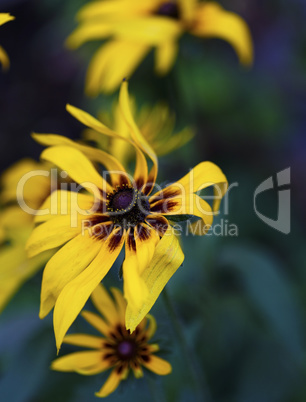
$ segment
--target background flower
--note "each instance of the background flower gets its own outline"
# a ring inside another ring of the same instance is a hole
[[[123,78],[131,76],[136,68],[153,47],[155,50],[155,67],[157,72],[162,75],[168,73],[176,58],[178,50],[178,41],[181,35],[186,32],[196,36],[207,38],[214,37],[225,39],[234,47],[242,63],[249,65],[252,61],[253,55],[252,42],[248,27],[244,20],[237,15],[226,11],[218,3],[193,0],[148,0],[144,2],[137,0],[93,1],[81,9],[77,16],[80,23],[79,27],[71,34],[67,41],[68,47],[74,49],[88,41],[93,40],[110,39],[107,43],[102,45],[95,54],[89,66],[86,81],[86,92],[90,95],[96,95],[100,92],[112,92],[118,87]]]
[[[49,170],[46,164],[36,162],[30,159],[23,159],[12,166],[3,173],[1,177],[0,202],[0,277],[0,313],[4,309],[7,304],[24,282],[36,274],[51,256],[51,252],[43,253],[39,256],[32,258],[28,258],[25,249],[26,243],[33,229],[34,223],[34,216],[23,210],[17,200],[17,187],[20,180],[27,174],[36,171],[49,174]],[[26,206],[30,208],[34,211],[38,210],[42,204],[50,194],[51,190],[51,183],[50,178],[40,174],[28,179],[23,187],[22,200]]]
[[[151,315],[146,316],[131,335],[125,328],[125,317],[126,303],[119,289],[112,288],[112,296],[116,299],[114,301],[103,286],[99,285],[92,294],[91,298],[93,303],[102,316],[96,314],[89,311],[83,311],[82,316],[95,328],[100,332],[99,336],[95,336],[83,334],[73,334],[65,336],[64,343],[88,348],[92,350],[72,353],[59,358],[52,362],[51,369],[66,372],[73,371],[85,375],[95,375],[111,369],[111,373],[102,388],[95,395],[99,397],[105,397],[116,390],[122,380],[126,379],[131,371],[137,379],[144,375],[143,367],[159,375],[166,375],[171,373],[171,364],[154,354],[160,350],[158,344],[149,343],[156,330],[156,321]]]

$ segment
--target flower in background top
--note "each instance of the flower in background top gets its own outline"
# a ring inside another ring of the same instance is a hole
[[[132,116],[126,82],[121,87],[119,102],[122,114],[122,124],[126,124],[129,129],[131,138],[123,137],[108,128],[98,120],[81,110],[71,106],[66,107],[72,115],[88,127],[102,134],[128,141],[133,146],[136,153],[136,165],[133,178],[128,173],[117,159],[101,150],[75,143],[67,138],[56,135],[34,135],[39,142],[50,147],[42,152],[41,157],[68,173],[69,177],[84,188],[88,188],[94,194],[74,193],[63,191],[53,192],[42,208],[52,210],[52,205],[61,205],[60,209],[43,216],[38,216],[36,221],[42,224],[35,228],[27,244],[29,256],[34,256],[43,251],[62,246],[49,261],[44,271],[42,284],[40,318],[44,317],[54,308],[54,326],[57,348],[59,349],[67,331],[85,304],[91,294],[105,276],[116,260],[125,244],[125,259],[123,263],[124,295],[127,301],[126,328],[133,331],[149,311],[167,282],[183,262],[184,256],[173,227],[174,220],[191,216],[199,220],[190,224],[190,228],[194,234],[204,235],[212,224],[214,212],[218,210],[222,198],[227,190],[227,180],[220,168],[210,162],[203,162],[199,164],[180,180],[150,196],[155,185],[157,173],[157,160],[156,155],[139,131]],[[213,185],[217,196],[212,209],[208,203],[196,194],[199,190]],[[92,163],[102,164],[109,173],[108,180],[100,175]],[[149,157],[153,165],[149,172],[145,154]]]
[[[140,132],[153,149],[157,156],[162,156],[168,154],[181,147],[191,140],[195,134],[191,128],[187,127],[177,133],[173,134],[175,122],[175,116],[170,111],[168,106],[163,103],[157,103],[154,107],[144,106],[137,112],[133,110],[135,116],[135,120]],[[106,150],[120,160],[123,165],[127,165],[134,157],[134,151],[132,146],[127,142],[111,137],[107,137],[91,129],[86,129],[83,134],[85,139],[96,142],[99,148]],[[122,124],[122,120],[120,108],[117,101],[112,108],[112,113],[103,112],[99,114],[99,120],[106,122],[114,131],[124,137],[129,137],[129,132],[127,126]]]
[[[10,64],[9,58],[5,50],[0,46],[0,63],[2,64],[2,68],[5,70],[7,70],[9,68]],[[10,15],[9,13],[0,13],[0,26],[10,21],[15,19],[15,17]]]
[[[44,176],[50,172],[45,164],[38,163],[30,159],[23,159],[8,169],[2,174],[1,179],[0,204],[1,204],[0,217],[0,312],[2,311],[11,298],[25,281],[34,275],[45,264],[52,254],[49,251],[33,258],[28,258],[25,251],[25,245],[34,225],[34,214],[39,208],[44,201],[50,194],[50,177]],[[33,209],[33,215],[26,212],[17,204],[17,186],[22,178],[26,178],[23,188],[22,197],[26,207]],[[32,176],[31,172],[40,172],[40,174]],[[29,177],[24,176],[30,173]]]
[[[200,37],[209,38],[214,37],[224,39],[233,46],[242,64],[248,65],[252,63],[253,55],[252,41],[248,26],[242,18],[236,14],[224,10],[218,3],[194,0],[102,0],[93,1],[82,8],[77,15],[79,26],[70,36],[67,41],[67,46],[72,49],[77,48],[84,43],[91,40],[110,39],[98,49],[89,66],[86,81],[86,91],[88,95],[96,96],[100,92],[112,92],[118,87],[123,78],[130,76],[152,48],[155,48],[155,70],[161,75],[166,74],[174,64],[178,50],[178,40],[185,32]]]
[[[83,311],[82,316],[103,335],[98,336],[83,334],[73,334],[65,336],[64,343],[92,349],[90,350],[75,352],[52,361],[51,369],[64,372],[75,372],[85,375],[95,375],[103,372],[108,369],[112,369],[111,373],[102,388],[95,395],[99,397],[105,397],[116,390],[122,380],[126,379],[132,370],[136,379],[143,376],[143,367],[159,375],[165,375],[170,374],[172,369],[169,363],[155,354],[159,349],[158,345],[149,343],[156,330],[156,321],[151,315],[147,315],[131,335],[125,328],[125,317],[126,303],[120,291],[112,287],[113,300],[103,286],[99,285],[92,294],[91,298],[93,303],[102,316],[88,311]]]

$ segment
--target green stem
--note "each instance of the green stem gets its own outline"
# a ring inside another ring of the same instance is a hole
[[[210,393],[208,389],[207,382],[203,372],[199,367],[194,356],[192,351],[189,347],[186,340],[181,323],[172,302],[165,287],[162,293],[164,301],[166,307],[174,329],[176,334],[176,338],[180,346],[181,350],[183,354],[193,381],[195,388],[197,392],[197,400],[200,402],[211,402],[212,400]]]

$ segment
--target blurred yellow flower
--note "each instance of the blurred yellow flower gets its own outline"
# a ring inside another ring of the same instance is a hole
[[[86,194],[77,192],[61,191],[53,192],[42,208],[51,211],[53,205],[60,205],[58,209],[43,216],[37,216],[36,222],[43,223],[35,228],[27,244],[29,256],[34,256],[43,251],[62,246],[49,261],[44,271],[42,284],[40,318],[45,317],[54,306],[54,326],[57,348],[59,349],[66,333],[93,291],[105,276],[116,260],[125,244],[125,259],[123,263],[124,295],[127,301],[126,328],[133,331],[149,311],[168,281],[183,262],[184,256],[172,224],[177,218],[182,219],[192,216],[199,220],[190,224],[193,234],[204,235],[212,224],[214,211],[218,210],[222,198],[227,190],[227,180],[220,168],[210,162],[203,162],[199,164],[180,180],[150,196],[156,183],[157,171],[157,160],[156,155],[139,131],[132,116],[126,82],[121,87],[119,102],[122,114],[122,124],[126,124],[129,129],[131,138],[123,137],[108,128],[98,120],[81,110],[68,105],[67,110],[76,118],[88,127],[105,135],[127,141],[134,146],[136,154],[136,165],[133,177],[127,173],[121,163],[114,157],[101,150],[75,143],[67,138],[56,135],[36,134],[35,138],[41,143],[50,147],[42,152],[41,157],[65,171],[82,188],[87,188],[90,193]],[[216,196],[214,201],[213,210],[207,202],[196,194],[199,190],[213,185]],[[110,175],[101,177],[92,163],[104,165]],[[149,171],[145,154],[151,159],[152,166]]]
[[[137,113],[136,106],[133,109],[136,123],[142,135],[151,146],[157,156],[162,156],[170,153],[181,147],[193,138],[194,132],[191,128],[187,127],[177,133],[173,133],[175,122],[175,116],[170,111],[168,106],[163,103],[158,103],[153,106],[155,107],[143,106]],[[94,141],[100,149],[104,149],[117,158],[125,167],[134,157],[134,149],[128,142],[112,137],[107,137],[91,129],[86,129],[83,133],[84,138],[90,141]],[[99,114],[99,120],[106,122],[114,131],[124,137],[129,137],[129,132],[127,126],[122,123],[121,111],[117,101],[113,106],[111,113],[103,112]],[[132,106],[136,103],[132,101]]]
[[[10,64],[9,58],[5,50],[0,46],[0,63],[2,64],[2,68],[5,70],[7,70],[9,68]],[[0,26],[10,21],[16,19],[8,13],[0,13]]]
[[[93,303],[102,316],[89,311],[83,311],[82,316],[96,329],[103,335],[98,336],[83,334],[73,334],[65,336],[63,343],[89,348],[90,350],[75,352],[52,361],[51,369],[64,372],[75,372],[84,375],[95,375],[112,368],[111,373],[102,388],[95,395],[99,397],[105,397],[114,392],[122,380],[126,379],[132,370],[136,379],[143,376],[143,367],[159,375],[165,375],[170,374],[172,369],[169,363],[155,354],[159,349],[158,344],[150,344],[149,342],[155,333],[156,329],[156,321],[151,315],[147,315],[131,335],[125,328],[125,317],[126,303],[120,291],[115,288],[111,289],[114,300],[102,285],[99,285],[92,294],[91,298]]]
[[[89,66],[86,81],[86,91],[88,95],[96,96],[100,92],[112,92],[118,87],[123,78],[130,76],[152,48],[155,48],[155,68],[158,74],[162,75],[167,73],[175,62],[178,50],[178,40],[185,32],[200,37],[208,38],[215,37],[225,40],[233,46],[242,64],[248,65],[252,63],[253,55],[253,48],[252,41],[248,26],[242,18],[234,13],[226,11],[216,2],[191,0],[101,0],[89,3],[80,10],[77,16],[80,26],[67,38],[67,46],[72,49],[77,48],[84,43],[91,40],[110,39],[98,49]]]
[[[11,298],[25,281],[34,275],[46,262],[51,256],[50,252],[44,253],[33,258],[28,258],[25,251],[25,245],[34,225],[34,216],[25,211],[18,205],[16,196],[18,183],[26,175],[34,171],[49,172],[45,165],[34,161],[30,159],[25,159],[20,161],[5,171],[1,178],[1,184],[0,201],[1,205],[0,216],[0,312],[2,311]],[[42,203],[50,194],[50,178],[41,175],[37,175],[27,179],[23,187],[22,198],[26,207],[33,209],[33,213],[39,208]]]

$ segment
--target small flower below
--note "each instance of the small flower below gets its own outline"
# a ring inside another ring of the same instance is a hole
[[[148,344],[149,340],[153,337],[156,329],[156,324],[155,320],[151,315],[147,315],[137,327],[132,334],[127,331],[125,327],[125,319],[126,303],[120,291],[116,288],[112,288],[113,299],[102,285],[99,285],[92,294],[91,298],[95,306],[102,316],[96,314],[88,311],[83,311],[82,316],[104,336],[96,336],[81,334],[75,334],[67,335],[64,339],[64,343],[73,345],[86,347],[92,349],[91,351],[82,351],[73,353],[59,358],[53,361],[51,367],[54,370],[66,372],[75,372],[85,375],[91,375],[98,374],[108,369],[113,369],[107,380],[96,396],[101,397],[106,397],[116,389],[122,380],[126,379],[131,370],[136,378],[143,377],[143,367],[159,375],[165,375],[170,374],[172,369],[170,363],[153,354],[159,350],[158,344]]]

